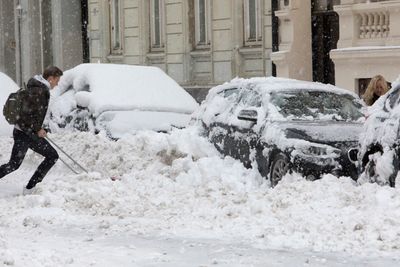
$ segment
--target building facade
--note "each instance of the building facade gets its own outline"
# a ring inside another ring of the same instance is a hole
[[[363,94],[370,78],[380,73],[389,81],[395,80],[400,72],[400,19],[400,0],[203,0],[23,0],[1,0],[0,5],[0,69],[20,84],[32,75],[41,72],[46,66],[55,65],[67,69],[83,62],[96,62],[158,66],[201,101],[210,87],[230,80],[235,77],[275,76],[330,83]]]
[[[82,32],[83,22],[82,17],[85,5],[85,1],[75,0],[64,1],[60,0],[0,0],[0,71],[5,73],[13,79],[20,85],[34,74],[41,73],[43,69],[51,65],[56,65],[63,69],[67,69],[83,62],[84,42]]]
[[[309,1],[299,0],[280,0],[278,9],[275,14],[279,20],[279,43],[277,52],[272,53],[271,57],[277,68],[277,76],[290,77],[305,80],[310,80],[335,84],[340,87],[348,89],[362,95],[366,88],[371,77],[381,73],[388,81],[394,81],[400,74],[400,17],[400,0],[313,0]]]
[[[230,80],[235,76],[246,77],[272,75],[273,71],[270,56],[272,49],[272,17],[271,0],[119,0],[90,0],[89,5],[89,21],[90,57],[91,62],[100,62],[158,66],[194,95],[201,99],[210,87]]]
[[[335,6],[334,10],[337,12],[340,18],[340,38],[336,49],[331,51],[331,57],[334,61],[337,80],[336,81],[337,85],[347,88],[352,89],[360,95],[364,93],[370,77],[381,74],[389,81],[394,81],[400,74],[400,0],[383,1],[351,0],[342,0],[340,5]]]

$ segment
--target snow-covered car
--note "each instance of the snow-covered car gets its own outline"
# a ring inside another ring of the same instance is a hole
[[[17,91],[19,88],[17,84],[9,77],[5,74],[1,72],[0,73],[0,89],[1,87],[0,94],[0,102],[3,106],[6,101],[10,93]],[[0,136],[11,136],[12,134],[13,126],[9,124],[8,123],[5,119],[4,116],[0,116]]]
[[[347,90],[324,84],[272,77],[266,78],[236,79],[222,85],[212,88],[204,101],[195,115],[204,127],[206,135],[221,153],[240,160],[247,167],[257,167],[263,176],[269,177],[272,186],[276,185],[289,170],[300,173],[310,180],[319,179],[323,173],[330,173],[340,176],[349,176],[356,180],[357,169],[354,163],[349,160],[348,153],[349,149],[358,147],[358,141],[364,119],[362,111],[363,104],[359,97]]]
[[[192,96],[160,69],[156,67],[109,64],[81,64],[65,72],[60,81],[59,85],[55,90],[55,96],[50,105],[50,126],[52,130],[59,128],[75,128],[81,130],[98,132],[104,130],[111,138],[118,138],[127,133],[139,130],[169,131],[173,127],[181,128],[186,126],[191,119],[191,115],[198,105]]]
[[[360,170],[360,178],[359,182],[376,182],[382,185],[389,185],[394,187],[397,174],[400,168],[399,164],[400,152],[400,76],[392,85],[392,89],[383,96],[378,99],[373,106],[369,109],[367,118],[364,125],[363,131],[360,136],[360,145],[359,152],[357,156]]]

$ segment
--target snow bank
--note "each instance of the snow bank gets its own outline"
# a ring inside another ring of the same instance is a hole
[[[369,183],[358,186],[349,178],[343,177],[339,179],[331,175],[324,176],[322,180],[310,182],[295,174],[286,176],[274,189],[254,170],[244,168],[239,162],[228,157],[222,158],[207,140],[199,136],[198,130],[194,128],[174,131],[169,134],[142,132],[113,142],[100,135],[77,133],[52,136],[55,141],[91,170],[91,174],[73,175],[59,162],[41,185],[37,195],[9,197],[0,199],[2,214],[1,224],[3,231],[11,233],[46,232],[52,229],[74,233],[78,229],[85,234],[79,238],[86,240],[104,235],[110,236],[125,233],[134,235],[193,238],[213,238],[229,241],[239,240],[243,243],[261,248],[302,249],[326,252],[338,251],[361,255],[399,255],[400,245],[400,189],[384,187]],[[28,154],[26,165],[37,165],[40,159],[38,155]],[[1,139],[0,144],[1,151],[9,151],[12,141]],[[3,236],[3,247],[7,248],[13,239]],[[109,176],[119,176],[121,180],[112,182]],[[22,250],[14,249],[12,256],[20,255]],[[0,160],[5,161],[8,155],[3,153]]]

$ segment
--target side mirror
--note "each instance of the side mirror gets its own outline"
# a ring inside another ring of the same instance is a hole
[[[256,110],[246,109],[242,110],[241,110],[238,115],[238,119],[241,120],[256,122],[257,122],[258,114]]]
[[[351,148],[348,152],[348,157],[351,162],[356,163],[358,162],[358,151],[359,153],[358,149],[354,148]]]

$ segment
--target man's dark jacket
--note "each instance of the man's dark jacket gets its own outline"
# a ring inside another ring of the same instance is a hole
[[[28,82],[27,86],[27,90],[24,97],[22,110],[18,121],[18,125],[24,132],[36,134],[41,128],[46,115],[49,103],[50,95],[49,89],[46,85],[35,79],[31,78]]]

